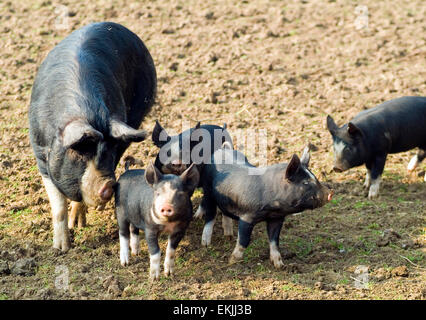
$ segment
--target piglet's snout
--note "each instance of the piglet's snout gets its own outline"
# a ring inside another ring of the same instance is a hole
[[[108,181],[100,188],[99,192],[98,192],[101,199],[106,202],[110,200],[111,199],[114,192],[113,186],[114,188],[115,182],[113,181]]]
[[[174,214],[174,209],[172,205],[168,204],[164,204],[160,207],[160,211],[161,215],[168,217],[173,216]]]

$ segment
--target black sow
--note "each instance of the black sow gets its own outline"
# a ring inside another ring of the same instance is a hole
[[[48,55],[39,68],[33,87],[29,112],[30,139],[50,202],[52,210],[54,235],[53,247],[66,251],[70,248],[68,228],[73,228],[76,219],[80,225],[84,227],[86,206],[101,207],[112,198],[115,181],[114,170],[121,156],[131,142],[138,142],[145,139],[146,132],[138,129],[144,117],[149,111],[154,101],[156,89],[156,73],[152,57],[139,37],[121,25],[109,22],[91,24],[75,31],[56,46]],[[67,199],[71,200],[71,218],[68,224]]]

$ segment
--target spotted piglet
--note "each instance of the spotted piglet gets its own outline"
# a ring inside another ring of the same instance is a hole
[[[119,228],[120,250],[120,260],[123,267],[129,264],[129,243],[132,255],[137,255],[139,251],[139,229],[144,230],[150,256],[150,277],[158,280],[160,273],[160,264],[161,252],[158,243],[158,238],[161,232],[169,233],[168,242],[164,264],[164,274],[167,276],[173,273],[175,251],[185,232],[193,216],[191,197],[199,181],[199,172],[194,164],[188,167],[180,176],[171,174],[162,174],[151,162],[146,170],[128,170],[119,178],[115,192],[115,202],[116,212]]]

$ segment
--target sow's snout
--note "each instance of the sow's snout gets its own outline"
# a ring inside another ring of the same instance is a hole
[[[106,174],[98,170],[93,162],[94,161],[90,161],[82,177],[81,182],[81,189],[83,200],[88,206],[102,208],[112,197],[114,193],[114,187],[116,183],[115,177],[111,174]]]
[[[98,193],[101,200],[107,202],[111,199],[114,192],[114,185],[117,183],[113,180],[110,180],[106,182],[105,183],[100,189]]]

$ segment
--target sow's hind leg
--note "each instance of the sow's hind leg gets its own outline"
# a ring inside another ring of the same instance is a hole
[[[87,206],[82,202],[78,202],[72,201],[71,204],[71,209],[68,222],[68,228],[72,230],[75,226],[77,224],[79,228],[82,228],[86,226],[86,220]]]
[[[50,178],[42,176],[42,179],[46,189],[50,203],[52,212],[53,228],[53,247],[60,250],[64,252],[68,251],[70,248],[70,241],[68,227],[67,222],[68,218],[67,207],[67,200],[65,196],[59,191],[53,183]]]

